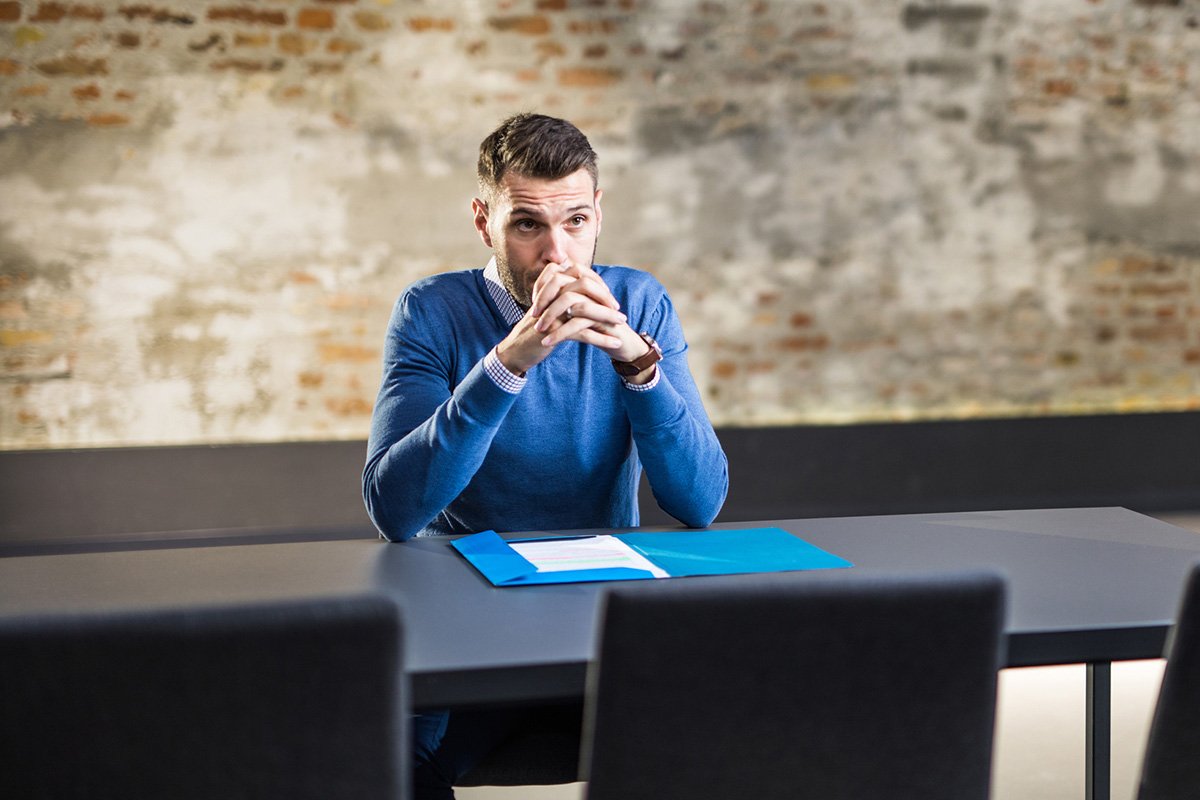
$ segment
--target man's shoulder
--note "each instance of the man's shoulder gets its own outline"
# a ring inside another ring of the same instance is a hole
[[[452,296],[465,290],[474,290],[478,285],[478,277],[482,274],[482,269],[477,268],[443,272],[423,277],[410,284],[405,290],[404,295],[434,296],[445,295]]]
[[[471,306],[481,301],[479,286],[481,269],[443,272],[420,278],[407,286],[395,302],[392,318],[393,324],[407,328],[412,325],[440,327],[450,320],[474,314],[477,310]]]

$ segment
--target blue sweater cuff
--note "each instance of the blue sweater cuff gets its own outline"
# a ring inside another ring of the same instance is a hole
[[[655,427],[675,423],[682,413],[686,413],[686,404],[667,378],[666,374],[660,367],[657,378],[651,388],[638,391],[622,391],[621,397],[631,424],[635,430],[648,430]]]

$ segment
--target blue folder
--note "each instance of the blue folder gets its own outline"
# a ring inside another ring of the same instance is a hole
[[[699,530],[612,534],[672,577],[793,571],[852,567],[851,562],[823,550],[779,528],[753,528],[730,530]],[[541,572],[493,530],[455,539],[451,544],[494,585],[499,587],[601,581],[655,579],[655,575],[646,570],[627,568],[605,568]],[[511,541],[520,542],[589,537],[538,537]]]

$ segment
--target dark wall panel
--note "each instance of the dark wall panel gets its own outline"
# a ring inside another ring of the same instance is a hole
[[[812,427],[726,429],[718,431],[730,460],[731,489],[721,521],[846,515],[1053,506],[1122,505],[1141,511],[1200,509],[1200,413],[1185,413]],[[13,554],[98,546],[137,547],[341,537],[375,536],[360,501],[359,476],[365,453],[364,442],[317,442],[284,444],[0,452],[0,554]],[[643,524],[670,524],[643,486]]]

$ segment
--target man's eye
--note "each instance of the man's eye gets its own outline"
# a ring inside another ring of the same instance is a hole
[[[520,231],[527,232],[535,230],[537,226],[536,223],[531,220],[519,220],[516,224],[516,228]]]
[[[579,227],[585,225],[587,221],[586,217],[581,215],[577,215],[570,220],[573,226]]]

